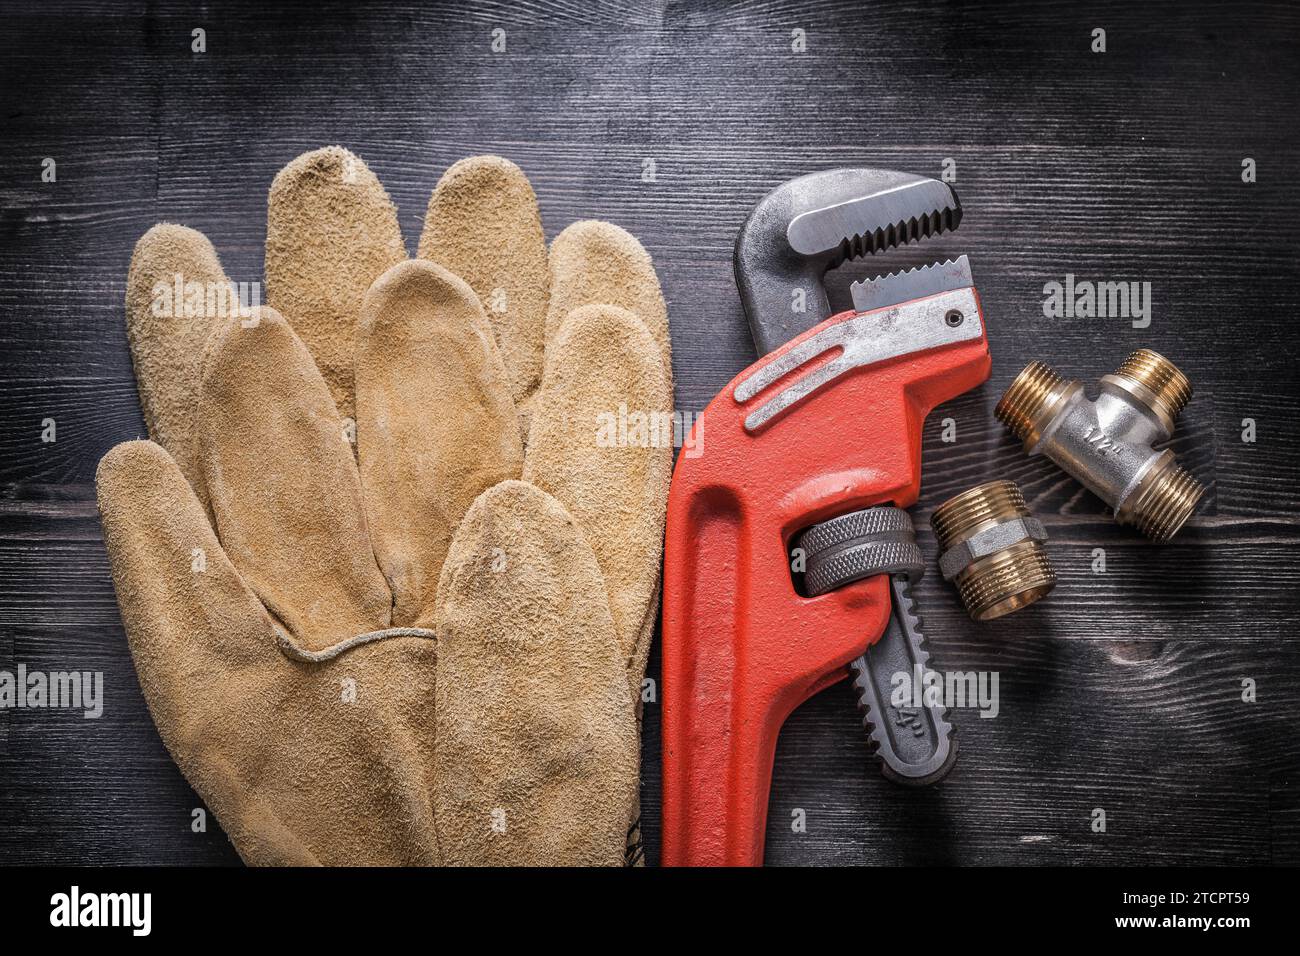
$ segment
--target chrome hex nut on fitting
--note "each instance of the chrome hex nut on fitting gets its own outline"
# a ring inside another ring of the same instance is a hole
[[[945,578],[955,582],[963,602],[973,620],[988,621],[1024,607],[1046,596],[1056,584],[1056,577],[1045,550],[1046,530],[1027,508],[1020,490],[1013,481],[999,480],[985,483],[951,498],[937,508],[929,520],[941,547],[940,568]]]
[[[1114,374],[1101,377],[1098,399],[1089,401],[1079,380],[1067,381],[1042,362],[1032,362],[1015,379],[996,407],[995,416],[1022,441],[1028,455],[1043,454],[1113,508],[1118,523],[1135,526],[1153,541],[1166,542],[1182,527],[1204,492],[1204,487],[1175,462],[1172,450],[1155,451],[1153,445],[1171,438],[1177,417],[1191,397],[1191,383],[1175,365],[1156,351],[1141,349],[1132,353]]]

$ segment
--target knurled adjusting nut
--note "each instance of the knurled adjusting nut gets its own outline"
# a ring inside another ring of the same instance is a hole
[[[816,596],[859,580],[879,574],[905,574],[915,580],[924,572],[924,560],[916,541],[912,522],[906,511],[892,506],[878,506],[845,514],[809,527],[799,535],[794,546],[803,550],[805,558],[805,588],[808,594]]]
[[[1023,541],[1047,542],[1046,530],[1037,518],[1030,516],[1010,519],[987,528],[961,541],[943,553],[938,561],[944,579],[951,581],[975,561],[1007,549]]]

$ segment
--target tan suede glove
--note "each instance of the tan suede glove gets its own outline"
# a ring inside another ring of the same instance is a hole
[[[546,247],[533,191],[518,167],[494,156],[464,160],[447,171],[431,198],[417,260],[407,260],[392,203],[364,163],[343,149],[329,148],[301,156],[278,175],[270,192],[266,264],[268,309],[185,316],[158,306],[163,287],[194,289],[227,281],[210,243],[193,230],[158,225],[138,242],[127,285],[128,329],[151,442],[126,442],[106,454],[97,477],[101,513],[119,604],[144,693],[166,746],[248,863],[620,864],[635,820],[638,761],[636,702],[655,614],[671,447],[660,433],[644,446],[600,441],[600,416],[666,413],[672,403],[666,312],[649,257],[632,236],[607,223],[576,222]]]

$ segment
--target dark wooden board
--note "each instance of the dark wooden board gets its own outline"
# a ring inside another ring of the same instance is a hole
[[[970,623],[936,573],[918,589],[937,660],[945,669],[998,671],[1002,710],[995,720],[957,711],[961,759],[943,785],[915,793],[888,784],[868,757],[849,690],[838,685],[802,706],[784,727],[773,779],[767,858],[770,863],[1300,863],[1300,664],[1295,631],[1300,602],[1300,394],[1296,387],[1300,201],[1290,176],[1300,155],[1300,10],[1291,4],[858,4],[851,2],[534,3],[354,5],[8,3],[0,16],[0,667],[103,670],[108,703],[100,721],[65,712],[0,711],[0,862],[237,863],[221,831],[190,832],[196,798],[162,748],[140,694],[122,633],[93,502],[94,465],[111,445],[144,434],[121,320],[125,273],[134,239],[160,219],[204,229],[236,280],[260,277],[267,185],[299,151],[338,141],[361,154],[389,188],[412,246],[432,184],[460,156],[494,150],[522,164],[536,186],[549,236],[577,217],[607,217],[636,233],[655,257],[670,307],[678,408],[697,411],[754,356],[731,279],[734,231],[757,199],[782,179],[833,165],[881,165],[934,175],[952,158],[967,216],[958,234],[842,269],[829,283],[839,307],[853,278],[961,252],[970,254],[989,324],[995,370],[988,384],[941,409],[927,422],[920,524],[945,497],[992,476],[1017,479],[1050,529],[1061,584],[1049,600],[993,626]],[[1196,386],[1173,447],[1210,489],[1200,513],[1172,546],[1155,547],[1112,523],[1100,503],[1046,463],[1026,459],[990,415],[999,394],[1027,360],[1041,358],[1073,376],[1093,379],[1145,344],[1174,357]],[[1085,279],[1151,281],[1154,320],[1142,331],[1122,319],[1045,319],[1043,284],[1068,272]],[[651,703],[645,724],[643,801],[649,861],[659,858],[659,714]],[[58,161],[58,183],[40,182],[43,158]],[[190,52],[192,28],[207,30],[207,53]],[[1107,30],[1107,53],[1089,51],[1095,27]],[[1242,158],[1257,161],[1258,182],[1241,182]],[[58,421],[58,441],[40,441],[43,419]],[[957,422],[957,442],[939,440],[944,417]],[[507,52],[490,52],[495,27],[506,29]],[[1242,679],[1257,682],[1257,702],[1241,702]],[[1093,809],[1106,809],[1107,832],[1090,829]],[[1256,421],[1257,442],[1241,442],[1245,418]],[[791,51],[794,29],[806,31],[807,52]],[[1093,573],[1094,548],[1106,550],[1106,573]]]

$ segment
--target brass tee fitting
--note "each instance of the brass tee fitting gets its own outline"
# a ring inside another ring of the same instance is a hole
[[[1205,488],[1175,461],[1172,450],[1156,451],[1152,446],[1172,437],[1175,420],[1191,396],[1190,382],[1172,362],[1150,349],[1134,351],[1114,374],[1101,377],[1099,397],[1089,400],[1078,380],[1067,381],[1042,362],[1032,362],[1017,376],[996,407],[995,416],[1021,440],[1028,455],[1043,454],[1113,508],[1119,524],[1133,525],[1155,542],[1169,541],[1192,513]]]

